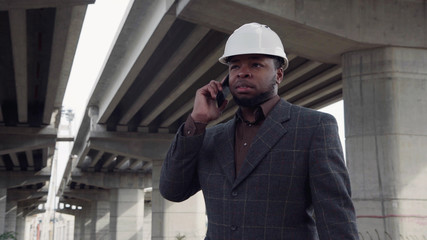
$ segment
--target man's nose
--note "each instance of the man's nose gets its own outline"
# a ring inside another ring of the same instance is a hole
[[[238,72],[238,77],[241,78],[247,78],[252,76],[252,75],[249,69],[247,68],[249,67],[245,67],[243,65],[240,69],[239,74]]]

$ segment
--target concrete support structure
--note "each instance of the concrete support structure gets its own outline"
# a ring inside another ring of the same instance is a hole
[[[96,240],[107,239],[111,239],[110,232],[110,205],[109,201],[105,201],[100,200],[96,201],[92,201],[91,206],[91,223],[90,225],[91,235],[90,239]]]
[[[151,200],[148,202],[149,201],[145,201],[144,206],[144,221],[143,234],[143,238],[141,239],[151,239],[152,233],[151,235],[152,229],[152,204]],[[151,192],[150,195],[151,197]]]
[[[92,220],[91,221],[90,211],[88,211],[88,208],[91,208],[91,204],[87,204],[88,207],[85,212],[84,216],[82,216],[83,224],[80,234],[80,238],[76,238],[76,239],[89,240],[91,239],[91,228],[90,228]]]
[[[90,221],[90,211],[87,210],[92,208],[90,208],[90,203],[85,201],[85,202],[81,201],[77,204],[82,208],[80,209],[72,211],[68,213],[74,216],[74,239],[77,240],[81,240],[90,239],[90,235],[88,231],[84,231],[86,230],[86,226]]]
[[[74,239],[84,239],[84,230],[85,216],[84,218],[85,214],[86,211],[79,211],[74,215],[75,219],[74,230]]]
[[[74,235],[76,239],[143,239],[144,213],[144,204],[145,196],[144,189],[145,184],[151,184],[151,179],[149,180],[141,174],[137,173],[108,173],[78,172],[73,176],[73,180],[79,183],[99,187],[95,190],[87,189],[75,189],[64,192],[68,199],[74,199],[78,205],[83,207],[80,213],[75,214],[75,222],[76,230]],[[85,216],[84,212],[91,212]],[[66,202],[72,200],[64,200]]]
[[[143,235],[144,213],[144,189],[111,189],[110,192],[110,229],[111,239],[114,240],[127,239],[132,240],[142,239]]]
[[[24,207],[19,204],[18,205],[16,219],[16,224],[17,240],[24,240],[25,238],[25,211]]]
[[[17,201],[11,200],[7,200],[6,207],[5,227],[4,231],[7,232],[16,232],[17,211],[18,205]]]
[[[389,1],[385,0],[330,0],[326,1],[290,0],[157,0],[134,0],[129,6],[129,15],[123,20],[120,31],[88,104],[89,113],[84,119],[75,142],[76,150],[72,154],[78,160],[69,162],[70,171],[76,167],[84,173],[73,177],[74,188],[84,193],[75,198],[89,202],[82,215],[76,216],[76,239],[122,239],[143,236],[143,239],[175,239],[179,234],[187,239],[203,239],[206,227],[204,203],[200,193],[186,202],[177,204],[164,200],[159,193],[158,182],[162,160],[156,160],[153,167],[149,159],[163,159],[170,142],[169,132],[178,126],[178,121],[191,109],[194,93],[186,96],[199,80],[208,77],[218,77],[220,70],[214,65],[221,54],[226,35],[245,22],[256,21],[267,24],[281,36],[293,66],[286,71],[284,84],[291,83],[283,94],[295,96],[322,85],[326,88],[324,97],[341,88],[340,76],[342,68],[343,92],[346,116],[347,160],[352,183],[361,239],[427,239],[427,196],[425,185],[427,170],[425,166],[427,139],[427,99],[426,95],[427,63],[427,5],[424,0]],[[30,0],[16,1],[10,0],[0,4],[2,10],[8,10],[10,24],[13,53],[15,87],[3,92],[16,92],[16,112],[1,111],[10,107],[5,98],[0,105],[0,126],[9,120],[20,122],[18,127],[0,127],[0,233],[11,230],[20,232],[20,205],[24,198],[7,193],[8,189],[23,189],[49,180],[50,174],[42,176],[37,169],[48,166],[58,137],[56,127],[25,129],[25,125],[38,125],[37,121],[48,125],[55,109],[60,107],[65,87],[75,50],[86,6],[67,7],[76,4],[93,3],[93,0],[36,1]],[[27,35],[25,24],[31,29],[32,23],[26,20],[24,5],[31,5],[31,9],[56,8],[51,50],[52,54],[48,60],[50,72],[42,72],[40,76],[48,76],[41,86],[46,85],[44,106],[40,119],[29,121],[33,112],[41,112],[39,107],[32,109],[26,98],[38,88],[24,70],[32,67],[18,62],[34,63],[30,48],[33,42],[26,43]],[[142,189],[153,186],[151,207],[142,204],[144,196]],[[143,183],[143,179],[153,168],[153,183]],[[298,79],[313,74],[314,77],[297,86]],[[173,113],[174,101],[182,105]],[[180,83],[169,87],[170,95],[165,86],[172,82]],[[328,71],[320,75],[314,73],[328,67]],[[316,92],[301,99],[312,98]],[[323,79],[334,79],[333,84]],[[151,229],[140,230],[142,225]],[[18,211],[13,209],[18,202]],[[87,191],[95,193],[89,197]],[[87,186],[78,189],[80,184]]]
[[[7,189],[5,188],[0,188],[0,234],[4,232],[5,231],[6,209],[7,193]]]
[[[425,150],[427,143],[427,49],[404,48],[398,47],[384,47],[348,53],[343,55],[343,69],[347,163],[350,170],[354,202],[357,210],[359,230],[364,239],[425,239],[427,235],[427,193],[426,189],[427,175],[427,170]]]
[[[200,192],[189,199],[181,203],[174,203],[164,199],[161,195],[159,189],[160,170],[163,160],[153,160],[153,180],[152,203],[152,240],[172,240],[177,239],[177,236],[185,236],[185,239],[192,240],[198,240],[204,238],[206,231],[207,221],[206,223],[205,207],[202,193]]]

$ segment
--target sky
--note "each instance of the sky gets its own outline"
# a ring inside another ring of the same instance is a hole
[[[331,114],[337,119],[338,127],[341,143],[343,147],[344,152],[345,154],[345,140],[344,121],[344,109],[343,102],[342,100],[335,103],[321,109],[320,110],[320,111],[325,112]]]
[[[89,4],[87,10],[75,56],[64,98],[63,105],[65,109],[73,109],[75,114],[74,131],[79,126],[87,103],[94,86],[98,79],[100,73],[104,66],[107,57],[111,51],[114,42],[116,38],[124,16],[128,9],[129,4],[134,0],[97,0],[94,4]]]

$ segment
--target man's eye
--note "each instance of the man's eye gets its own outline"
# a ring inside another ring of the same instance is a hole
[[[230,69],[237,69],[238,67],[238,65],[232,65],[231,64]]]
[[[261,67],[262,65],[258,63],[254,63],[253,66],[256,67]]]

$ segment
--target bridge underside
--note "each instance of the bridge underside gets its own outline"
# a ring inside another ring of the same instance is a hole
[[[57,136],[59,119],[64,94],[87,6],[95,0],[62,0],[55,4],[48,0],[0,1],[0,51],[0,171],[2,183],[0,190],[3,196],[22,191],[24,195],[37,200],[25,202],[33,207],[47,197],[33,194],[30,190],[46,194],[56,142],[74,140],[70,159],[59,159],[68,163],[57,194],[65,202],[80,203],[94,213],[112,210],[104,206],[107,201],[114,201],[113,209],[121,205],[118,197],[129,189],[138,189],[138,194],[125,201],[140,205],[140,197],[150,195],[150,200],[171,207],[160,198],[156,187],[159,168],[175,132],[191,111],[195,91],[210,80],[221,80],[227,73],[227,68],[217,61],[223,52],[225,41],[234,29],[247,22],[258,22],[269,25],[283,40],[290,64],[279,87],[280,96],[292,103],[311,108],[318,109],[340,100],[345,99],[347,148],[347,159],[354,186],[354,194],[358,209],[362,214],[360,226],[371,231],[370,224],[373,218],[366,217],[367,206],[380,206],[379,219],[386,219],[396,213],[386,199],[393,199],[406,207],[408,202],[399,202],[402,197],[420,207],[427,196],[409,192],[403,187],[410,183],[419,186],[421,181],[423,148],[417,149],[411,154],[401,150],[407,145],[424,143],[427,135],[423,122],[427,121],[427,100],[421,90],[426,88],[426,66],[427,31],[426,6],[423,0],[405,1],[349,1],[217,0],[158,0],[136,0],[131,3],[119,29],[110,53],[91,93],[82,122],[75,138],[67,139]],[[407,158],[418,167],[417,178],[410,177],[400,161]],[[215,124],[232,118],[237,107],[231,98],[229,105]],[[168,216],[159,205],[152,205],[153,219]],[[365,142],[389,135],[405,137],[381,142],[375,141],[368,147]],[[383,235],[392,224],[385,220],[379,228]],[[399,187],[390,191],[384,179]],[[410,216],[413,211],[405,208],[400,215]],[[8,205],[0,200],[0,213]],[[403,169],[403,174],[395,177],[397,169]],[[427,213],[417,215],[423,222]],[[92,226],[91,232],[103,231]],[[378,117],[378,112],[384,113],[386,118]],[[21,181],[23,175],[31,181]],[[408,140],[413,133],[417,139]],[[421,111],[402,111],[407,108]],[[417,118],[403,117],[417,114]],[[10,177],[18,181],[6,181]],[[367,75],[376,77],[366,80]]]

